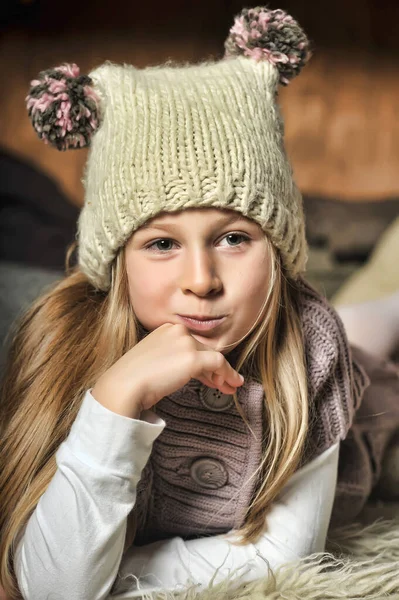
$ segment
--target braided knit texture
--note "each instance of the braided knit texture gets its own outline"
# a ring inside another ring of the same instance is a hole
[[[172,394],[163,398],[156,406],[155,412],[166,421],[167,426],[154,443],[150,459],[145,468],[138,486],[135,510],[139,518],[138,539],[142,545],[170,536],[214,535],[242,526],[256,486],[256,479],[253,475],[262,458],[262,437],[265,430],[264,407],[265,396],[262,384],[248,375],[244,386],[237,389],[237,399],[252,429],[251,433],[234,406],[216,413],[202,404],[200,391],[205,385],[194,379]],[[347,438],[370,380],[362,365],[355,361],[340,317],[328,301],[303,279],[299,278],[297,284],[300,290],[300,313],[307,367],[310,419],[305,453],[299,467],[303,466],[337,442]],[[346,450],[357,458],[338,475],[339,501],[335,506],[334,514],[339,515],[341,524],[349,514],[352,520],[369,494],[372,478],[368,468],[370,461],[368,453],[358,454],[362,447],[358,440],[346,442]],[[209,457],[222,463],[228,474],[227,482],[218,488],[210,490],[200,486],[190,475],[190,465],[199,457]],[[365,476],[354,489],[353,483],[359,471]],[[365,425],[372,435],[371,420]],[[230,364],[235,364],[235,358],[228,356]],[[342,505],[346,510],[345,514],[340,514]],[[383,434],[389,436],[388,427]],[[350,512],[347,503],[352,505]]]
[[[117,252],[143,223],[162,212],[172,212],[184,209],[207,207],[235,210],[257,222],[280,251],[286,271],[294,278],[305,269],[307,253],[301,195],[293,179],[283,140],[284,126],[276,100],[279,75],[278,70],[268,62],[257,62],[241,56],[195,65],[166,65],[138,69],[130,65],[104,64],[89,74],[102,103],[103,122],[92,141],[83,182],[86,189],[86,200],[79,219],[78,229],[80,266],[96,288],[108,290],[110,285],[110,266]]]

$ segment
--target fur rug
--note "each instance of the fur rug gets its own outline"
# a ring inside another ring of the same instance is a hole
[[[394,520],[376,522],[366,527],[357,525],[341,530],[337,530],[330,535],[326,553],[313,555],[302,560],[288,564],[276,571],[273,577],[258,580],[252,583],[239,585],[233,581],[221,583],[200,593],[196,593],[194,589],[189,590],[183,595],[185,599],[208,600],[278,600],[331,600],[354,599],[381,600],[385,598],[399,600],[399,517]]]

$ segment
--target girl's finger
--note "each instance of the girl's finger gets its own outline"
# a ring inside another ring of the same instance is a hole
[[[213,380],[215,384],[219,386],[219,385],[223,385],[224,381],[224,377],[216,373],[213,373],[212,376],[212,382]]]
[[[224,382],[220,383],[222,384],[217,385],[205,377],[198,377],[195,379],[197,379],[203,383],[208,387],[209,387],[213,389],[217,389],[222,392],[222,393],[231,395],[235,393],[236,392],[236,388],[231,386]]]
[[[212,373],[211,377],[212,377],[213,386],[217,389],[219,389],[222,393],[227,394],[234,394],[236,391],[236,387],[232,386],[226,382],[222,376],[215,373]]]
[[[235,393],[236,393],[237,389],[236,387],[233,387],[228,384],[225,382],[222,383],[222,384],[218,386],[218,388],[222,393],[231,395]]]
[[[204,371],[204,379],[208,382],[207,385],[212,388],[215,389],[217,389],[217,385],[215,383],[213,379],[213,373],[210,371]]]
[[[237,387],[241,386],[243,383],[238,372],[225,360],[219,366],[215,366],[215,352],[205,350],[197,353],[197,357],[201,360],[196,361],[195,365],[197,373],[193,372],[192,377],[197,378],[200,374],[202,377],[205,371],[212,371],[212,380],[223,393],[232,393],[231,390],[235,391]],[[226,386],[229,390],[225,392]]]
[[[217,385],[216,387],[208,378],[204,377],[197,377],[195,378],[206,386],[213,389],[217,389]]]
[[[217,386],[219,390],[226,394],[234,394],[239,386],[241,382],[237,382],[237,386],[232,385],[226,381],[225,381],[223,376],[214,373],[212,377],[212,379]]]

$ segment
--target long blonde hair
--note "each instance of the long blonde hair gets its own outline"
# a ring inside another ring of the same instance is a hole
[[[19,535],[56,472],[55,452],[67,436],[79,410],[85,391],[94,385],[99,376],[140,340],[140,325],[130,305],[124,250],[122,248],[112,266],[112,284],[109,293],[96,291],[78,267],[69,270],[66,277],[37,299],[19,321],[10,348],[1,392],[0,416],[0,581],[9,596],[20,598],[14,570],[14,557]],[[272,258],[272,276],[261,322],[244,341],[236,367],[242,373],[250,372],[262,382],[265,392],[265,428],[263,458],[258,470],[256,493],[248,510],[239,543],[254,542],[264,528],[265,516],[273,500],[297,468],[303,454],[308,426],[307,378],[299,309],[299,293],[294,282],[287,279],[282,271],[279,256],[269,242]]]

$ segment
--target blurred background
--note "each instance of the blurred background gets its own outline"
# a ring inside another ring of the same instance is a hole
[[[66,4],[49,0],[0,0],[0,67],[3,74],[3,87],[0,94],[0,314],[0,337],[5,335],[11,318],[45,286],[62,275],[66,248],[74,238],[76,220],[83,201],[82,175],[87,150],[59,152],[38,140],[27,116],[25,101],[30,82],[42,70],[67,62],[76,62],[84,74],[106,60],[131,63],[140,68],[159,63],[168,59],[195,62],[210,58],[222,59],[224,42],[236,14],[243,8],[257,5],[233,0],[170,1],[139,4],[128,0],[71,0]],[[282,8],[294,16],[307,32],[315,52],[312,60],[288,87],[279,90],[286,127],[286,147],[293,165],[295,177],[303,193],[310,250],[308,278],[331,299],[344,283],[366,263],[381,238],[399,216],[399,107],[399,3],[395,0],[308,1],[304,0],[284,0],[267,4],[271,9]],[[388,271],[399,260],[390,251]]]

